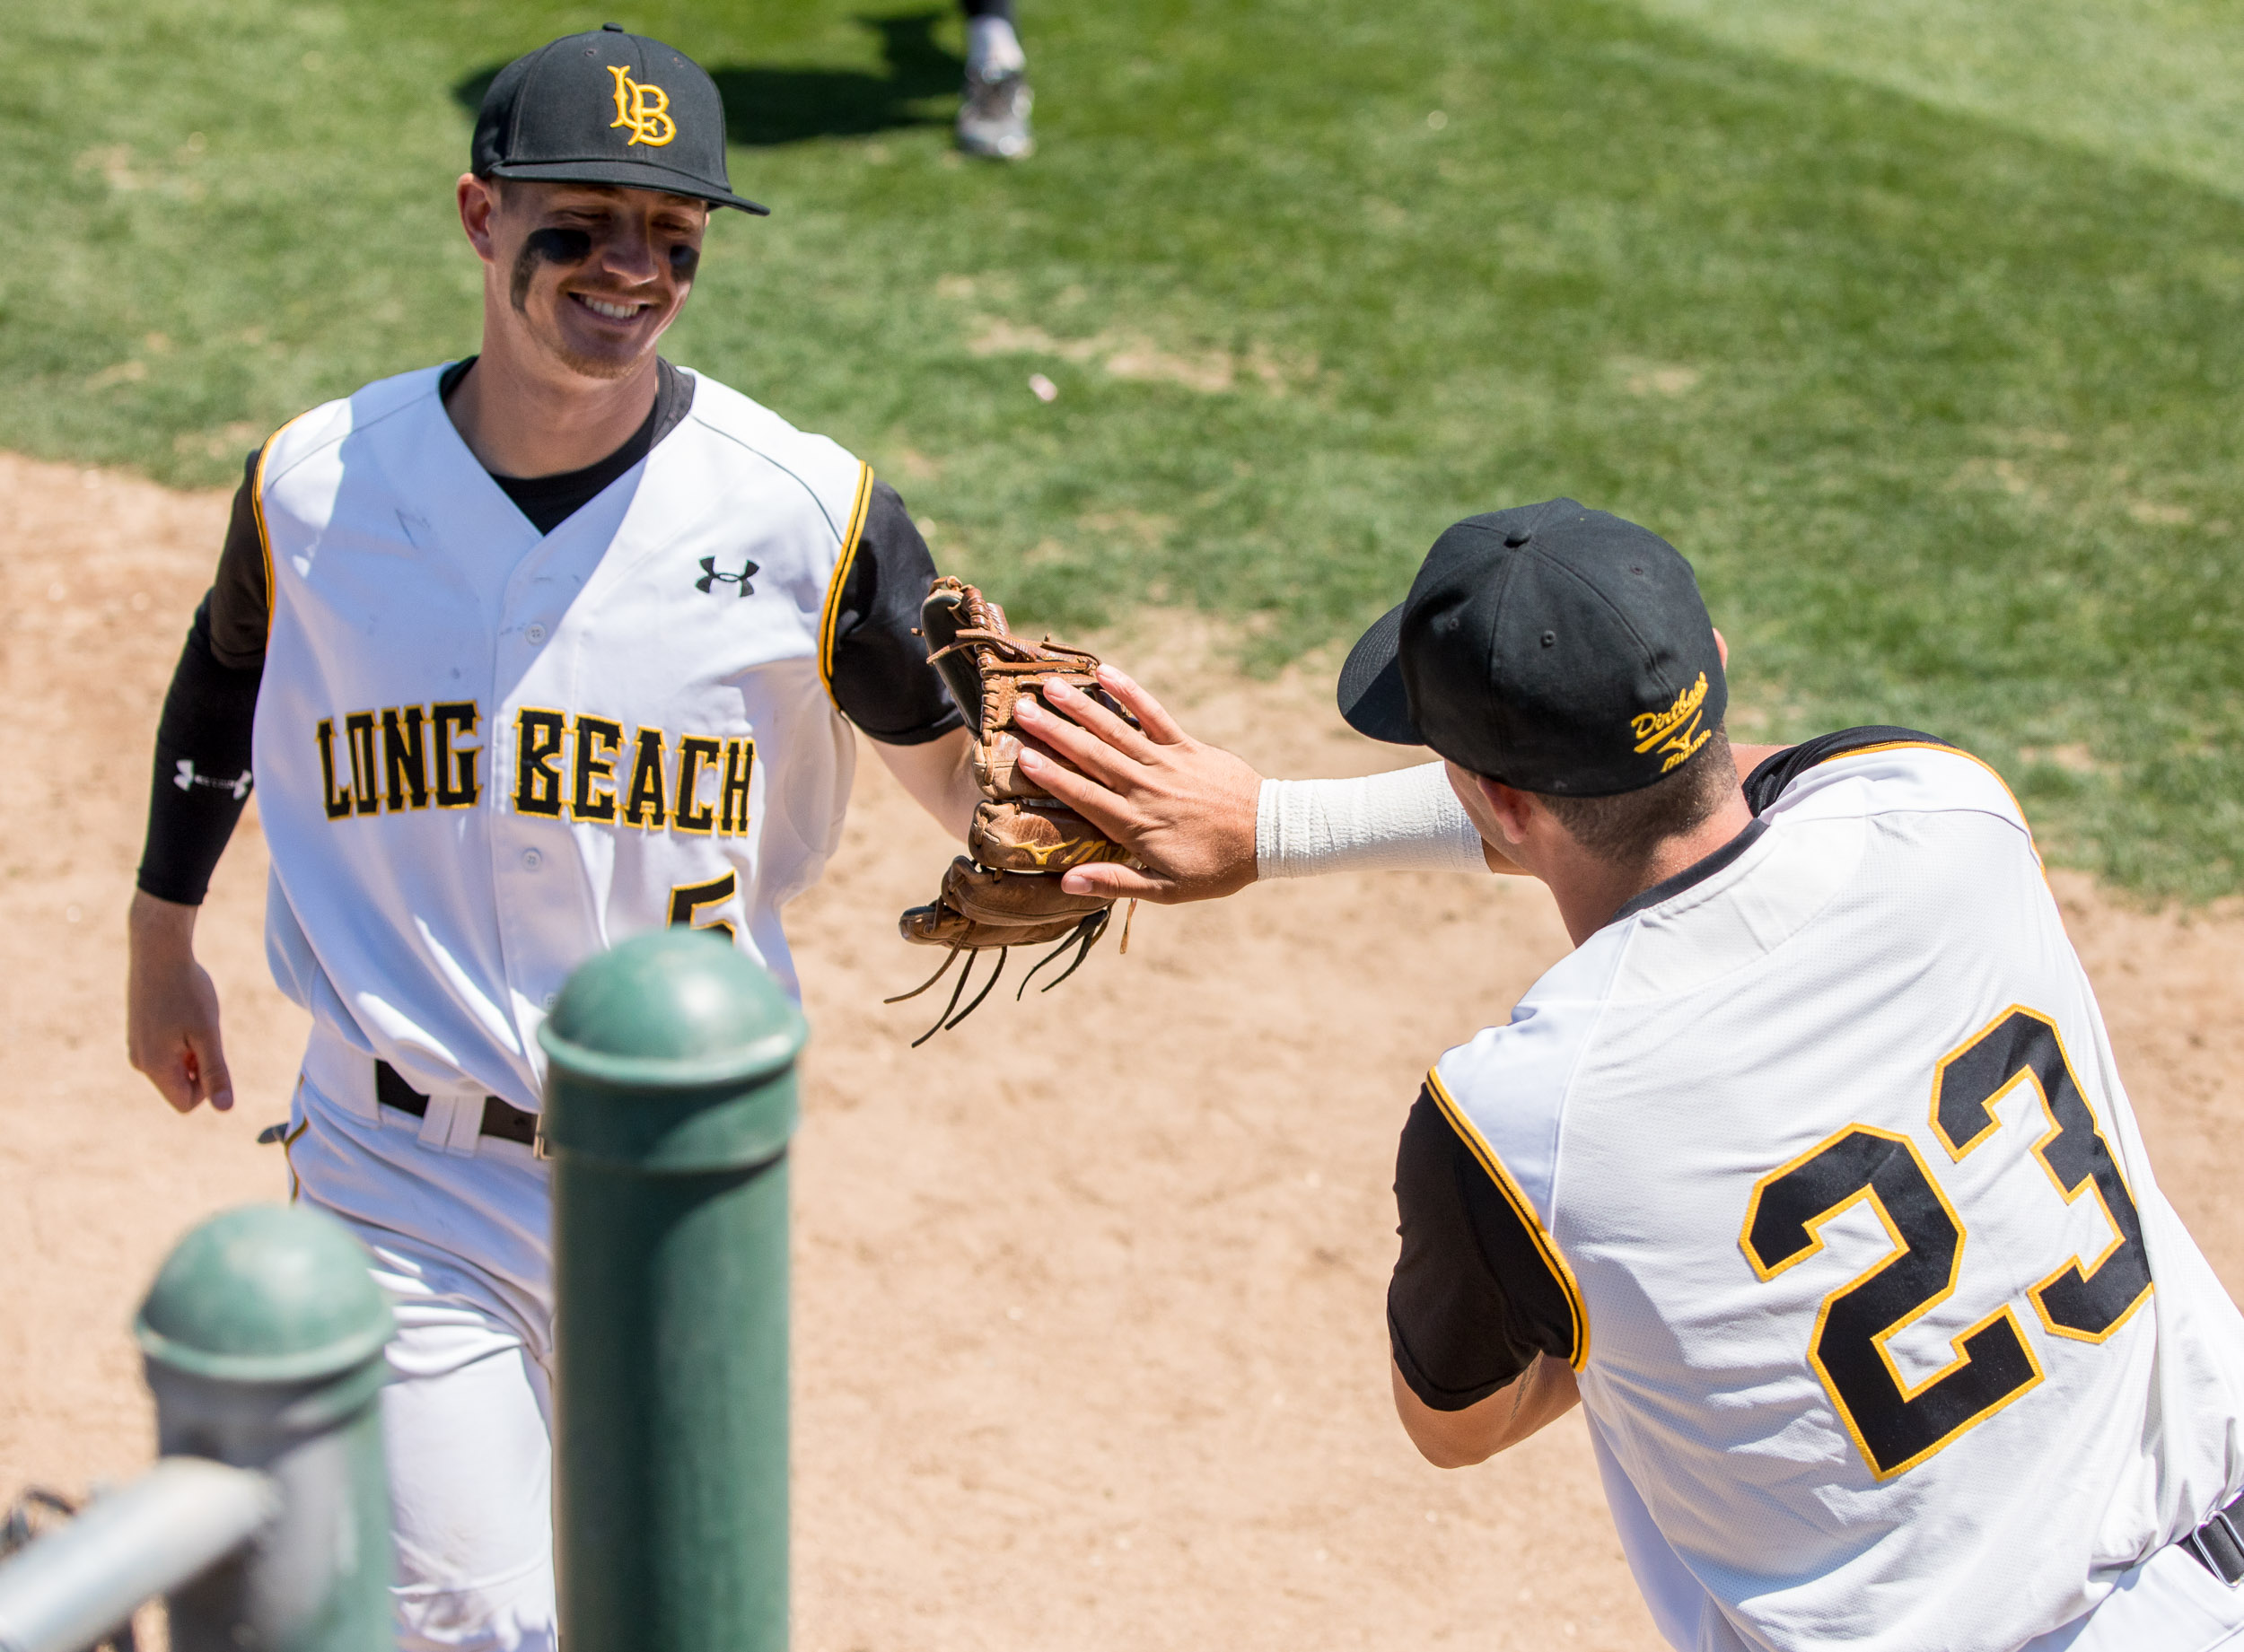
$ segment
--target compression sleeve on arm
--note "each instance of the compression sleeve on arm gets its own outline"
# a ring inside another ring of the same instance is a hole
[[[192,906],[202,904],[213,872],[244,809],[250,788],[252,732],[263,663],[239,669],[219,663],[211,642],[211,599],[200,605],[168,691],[158,730],[146,836],[136,883],[140,890],[162,900]]]
[[[1488,873],[1481,837],[1448,782],[1442,764],[1437,763],[1352,780],[1263,781],[1258,800],[1257,829],[1257,876],[1262,879],[1302,877],[1340,870],[1400,870]]]
[[[177,904],[197,905],[244,809],[250,786],[252,731],[270,620],[265,541],[254,495],[262,449],[248,453],[213,585],[199,606],[167,695],[158,729],[146,836],[136,882],[142,892]]]
[[[836,619],[830,686],[837,704],[846,717],[871,738],[893,746],[930,742],[964,723],[936,669],[928,663],[926,643],[916,633],[920,607],[937,573],[930,551],[897,492],[884,482],[873,482],[864,522],[843,581]]]

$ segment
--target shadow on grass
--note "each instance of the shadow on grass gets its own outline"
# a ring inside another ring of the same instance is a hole
[[[906,127],[948,124],[951,112],[922,112],[912,106],[937,95],[954,94],[963,79],[964,61],[936,42],[934,31],[948,12],[934,9],[900,16],[859,18],[859,23],[881,36],[884,74],[860,70],[722,66],[710,70],[723,101],[729,143],[751,148],[777,146],[824,136],[855,136]],[[494,64],[463,77],[451,89],[455,101],[473,113],[504,65]]]

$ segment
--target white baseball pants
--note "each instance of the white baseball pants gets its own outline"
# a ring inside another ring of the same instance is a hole
[[[372,1252],[374,1277],[390,1298],[399,1329],[387,1353],[395,1376],[381,1398],[395,1544],[393,1596],[399,1652],[552,1652],[557,1641],[551,1504],[551,1355],[547,1167],[521,1145],[484,1139],[468,1154],[424,1139],[423,1121],[386,1110],[369,1120],[329,1104],[307,1082],[300,1089],[288,1150],[295,1195],[343,1219]]]

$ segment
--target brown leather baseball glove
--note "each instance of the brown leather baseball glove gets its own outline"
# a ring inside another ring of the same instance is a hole
[[[1047,640],[1035,644],[1011,634],[1002,608],[960,580],[935,579],[922,607],[922,634],[972,733],[971,770],[985,796],[971,822],[967,853],[951,861],[934,902],[903,912],[898,927],[906,940],[948,949],[942,967],[917,989],[885,1001],[900,1002],[933,987],[964,953],[968,959],[942,1015],[915,1045],[965,1018],[994,989],[1010,947],[1057,942],[1021,983],[1021,992],[1048,963],[1072,949],[1074,957],[1043,990],[1048,991],[1079,966],[1110,922],[1111,897],[1068,895],[1060,886],[1060,874],[1072,866],[1101,861],[1129,861],[1128,852],[1030,781],[1017,767],[1021,739],[1012,713],[1025,695],[1040,696],[1045,682],[1059,678],[1127,716],[1096,684],[1097,656]],[[972,1001],[953,1015],[980,950],[998,948],[998,965]]]

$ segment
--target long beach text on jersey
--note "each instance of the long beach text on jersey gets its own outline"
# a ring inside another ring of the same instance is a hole
[[[870,496],[871,473],[846,451],[701,377],[688,417],[633,470],[542,538],[484,471],[450,424],[432,369],[377,383],[296,420],[267,444],[253,488],[267,550],[272,621],[257,719],[255,769],[273,867],[267,942],[277,978],[315,1017],[307,1075],[330,1091],[379,1056],[425,1090],[472,1088],[535,1107],[540,1077],[533,1031],[571,968],[618,938],[676,921],[723,930],[793,987],[779,908],[814,881],[838,836],[855,746],[829,694],[835,604]],[[756,566],[753,593],[713,602],[706,569]]]
[[[682,735],[672,751],[661,728],[628,729],[611,719],[525,705],[515,715],[513,808],[519,813],[656,830],[739,835],[748,832],[755,747],[754,739]],[[388,707],[344,714],[339,762],[336,718],[321,719],[315,728],[328,818],[335,821],[408,809],[475,808],[480,802],[479,747],[470,743],[481,724],[481,708],[472,701]],[[628,780],[618,774],[618,760],[627,761]]]

